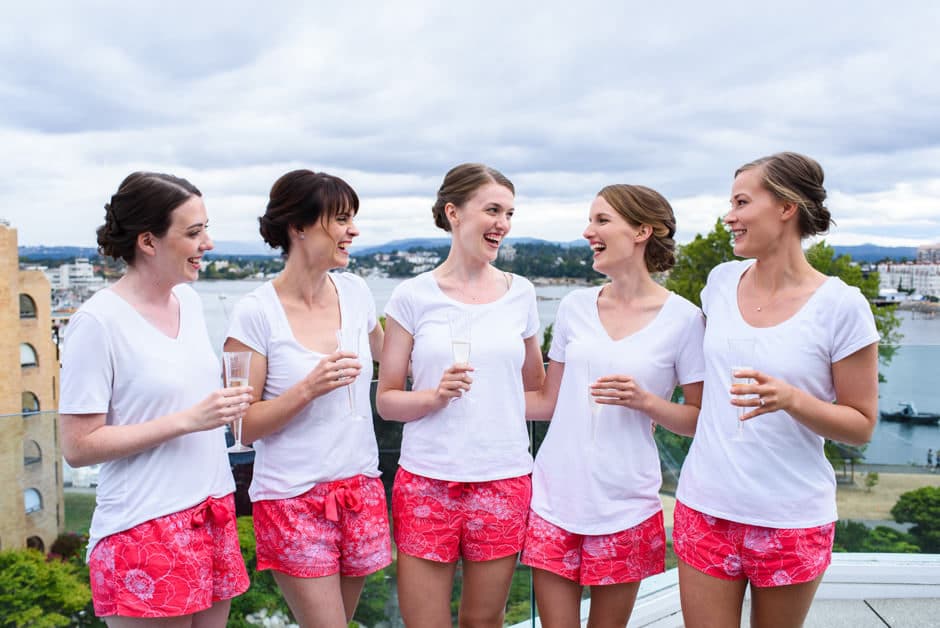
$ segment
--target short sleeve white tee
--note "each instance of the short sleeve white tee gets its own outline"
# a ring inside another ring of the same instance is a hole
[[[98,291],[72,316],[65,332],[59,412],[65,414],[106,414],[106,425],[136,425],[192,407],[221,387],[221,368],[208,337],[200,298],[189,285],[177,285],[173,290],[180,307],[180,326],[177,338],[170,338],[151,325],[129,303],[108,288]],[[145,451],[101,464],[96,507],[92,518],[88,555],[99,540],[153,519],[189,508],[209,498],[230,495],[235,488],[226,453],[224,427],[176,437]]]
[[[738,428],[737,409],[730,404],[731,370],[735,365],[729,349],[729,339],[748,338],[755,341],[753,368],[780,379],[826,402],[835,401],[832,364],[879,340],[869,304],[859,290],[834,277],[828,278],[795,315],[774,327],[754,328],[741,317],[737,299],[738,280],[754,260],[721,264],[712,271],[702,292],[703,310],[707,318],[704,346],[706,369],[703,403],[694,440],[681,472],[677,498],[690,507],[712,516],[753,525],[778,528],[803,528],[819,526],[837,520],[834,471],[823,452],[824,439],[781,410],[744,422],[742,440],[733,440]]]
[[[404,425],[400,465],[414,474],[448,481],[475,482],[517,477],[531,472],[532,464],[524,415],[524,392],[521,372],[525,355],[524,340],[538,332],[539,323],[534,286],[523,277],[513,275],[508,291],[493,303],[469,305],[454,301],[442,291],[432,273],[428,272],[398,284],[384,311],[413,336],[412,362],[413,390],[436,389],[444,371],[454,363],[448,317],[450,311],[467,310],[472,317],[470,364],[474,367],[470,401],[461,398],[439,410]]]
[[[590,373],[632,375],[641,387],[661,398],[669,400],[676,386],[704,380],[704,363],[702,355],[703,315],[696,306],[679,296],[671,293],[654,319],[641,329],[619,340],[612,340],[601,323],[597,307],[600,287],[577,290],[563,298],[555,319],[550,359],[565,364],[558,398],[546,438],[540,447],[534,463],[532,509],[542,518],[570,532],[588,535],[610,534],[634,527],[662,509],[659,491],[661,484],[660,461],[652,433],[650,417],[636,410],[618,406],[603,405],[593,421],[589,401]]]
[[[366,284],[360,277],[350,273],[330,273],[339,298],[342,325],[346,328],[358,328],[360,332],[358,357],[363,368],[352,386],[356,412],[366,420],[350,418],[347,389],[343,386],[314,399],[280,429],[254,442],[255,456],[253,476],[249,494],[252,501],[288,498],[303,494],[318,483],[349,478],[359,474],[378,478],[378,454],[371,413],[370,390],[373,371],[368,335],[377,323],[374,302]],[[295,338],[273,283],[267,282],[244,297],[234,308],[227,336],[239,341],[267,358],[267,373],[262,399],[272,399],[281,395],[311,372],[325,356],[302,345]]]

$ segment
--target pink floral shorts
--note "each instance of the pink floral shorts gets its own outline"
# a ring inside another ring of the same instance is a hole
[[[415,475],[400,467],[396,475],[393,490],[393,503],[394,535],[398,550],[412,556],[443,563],[455,562],[459,557],[473,561],[487,561],[519,553],[524,543],[527,517],[531,495],[531,477],[527,475],[514,478],[480,482],[451,482]]]
[[[618,584],[638,581],[665,570],[665,552],[666,542],[662,510],[633,527],[619,532],[602,535],[583,535],[569,532],[547,521],[533,511],[530,512],[525,544],[521,559],[523,564],[556,574],[585,586]]]
[[[233,598],[247,590],[249,581],[239,547],[233,495],[220,498],[210,498],[195,507],[148,521],[130,529],[105,537],[93,549],[89,562],[94,610],[98,617],[114,616],[158,618],[188,615],[210,608],[217,601]]]
[[[674,516],[673,540],[675,553],[682,561],[707,575],[726,580],[748,579],[754,587],[771,587],[803,583],[814,580],[824,572],[831,561],[835,527],[833,523],[811,528],[773,528],[750,525],[718,518],[696,511],[677,501]]]
[[[312,578],[337,574],[351,577],[366,576],[391,564],[391,552],[387,504],[381,479],[358,475],[351,478],[320,483],[298,497],[258,501],[253,504],[253,512],[258,570],[273,569],[295,577]]]

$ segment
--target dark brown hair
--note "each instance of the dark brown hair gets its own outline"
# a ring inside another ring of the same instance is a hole
[[[760,168],[763,186],[778,199],[786,203],[794,203],[798,209],[798,224],[801,237],[826,233],[834,222],[828,209],[824,204],[828,194],[824,186],[824,171],[818,162],[807,156],[793,152],[781,152],[752,161],[737,169],[735,177],[747,170]]]
[[[194,196],[202,197],[201,192],[186,179],[167,174],[148,172],[134,172],[123,180],[118,190],[105,205],[105,223],[97,229],[97,240],[99,253],[116,259],[121,258],[128,264],[134,263],[137,239],[140,234],[150,232],[156,237],[164,237],[170,225],[172,211]]]
[[[344,211],[356,214],[359,208],[359,199],[352,187],[341,178],[322,172],[301,169],[289,172],[281,176],[272,186],[265,214],[259,218],[259,231],[265,242],[274,249],[280,248],[285,256],[289,254],[290,243],[289,228],[303,229],[319,221],[325,222]]]
[[[444,209],[449,202],[458,207],[466,203],[480,187],[492,183],[500,185],[505,187],[515,194],[514,186],[508,178],[498,171],[485,165],[477,163],[465,163],[454,167],[446,174],[437,194],[437,198],[432,210],[436,226],[448,232],[452,230]]]
[[[644,251],[644,259],[647,269],[651,272],[661,272],[671,269],[675,262],[675,243],[676,221],[672,207],[664,197],[653,189],[637,185],[617,184],[604,187],[598,194],[631,225],[635,227],[646,225],[651,228],[652,233],[646,244]]]

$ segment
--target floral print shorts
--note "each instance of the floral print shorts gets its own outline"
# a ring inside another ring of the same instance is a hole
[[[632,528],[615,533],[600,535],[585,535],[569,532],[547,521],[533,511],[530,512],[525,544],[521,559],[523,564],[550,572],[585,586],[618,584],[638,581],[665,570],[665,533],[662,510]]]
[[[682,561],[707,575],[726,580],[748,579],[754,587],[770,587],[797,584],[812,581],[822,574],[830,564],[835,530],[834,523],[810,528],[773,528],[750,525],[718,518],[696,511],[677,501],[674,516],[673,540],[675,553]]]
[[[273,569],[295,577],[310,578],[339,574],[350,577],[366,576],[391,564],[391,553],[387,503],[381,479],[358,475],[347,479],[319,483],[303,494],[292,498],[256,501],[253,505],[253,512],[258,570]]]
[[[451,482],[415,475],[400,467],[396,475],[393,490],[393,505],[394,535],[398,550],[409,555],[437,562],[450,563],[461,557],[473,561],[486,561],[517,554],[523,546],[531,493],[531,477],[527,475],[513,478],[480,482]]]
[[[208,609],[217,601],[233,598],[247,590],[249,582],[238,540],[233,495],[220,498],[209,498],[195,507],[148,521],[132,528],[106,537],[95,546],[89,559],[90,579],[95,614],[100,617],[112,616],[157,618],[188,615]]]

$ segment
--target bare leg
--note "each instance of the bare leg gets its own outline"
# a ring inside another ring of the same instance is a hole
[[[610,585],[598,585],[590,587],[591,597],[589,618],[587,624],[588,628],[625,628],[633,609],[640,584],[640,581]]]
[[[710,576],[679,560],[679,584],[681,607],[686,628],[740,628],[744,595],[747,584],[747,580],[724,580]]]
[[[339,574],[316,578],[304,578],[291,576],[280,571],[272,570],[274,577],[299,625],[305,628],[346,628],[345,614]]]
[[[210,608],[193,615],[191,624],[192,628],[225,628],[228,619],[231,603],[231,599],[216,602]]]
[[[342,598],[347,624],[351,621],[355,613],[358,602],[364,587],[365,580],[365,576],[355,577],[341,576],[340,581],[340,585]]]
[[[797,628],[801,627],[808,613],[816,591],[822,579],[822,575],[809,582],[793,585],[774,587],[751,587],[751,628]]]
[[[463,586],[459,614],[459,627],[464,628],[502,628],[504,616],[513,574],[517,561],[517,554],[488,561],[463,561]]]
[[[397,582],[400,612],[407,628],[439,628],[452,625],[450,605],[456,563],[438,563],[399,552],[397,562]]]
[[[546,570],[532,567],[533,583],[539,616],[543,628],[580,628],[580,607],[582,586],[578,583]]]

